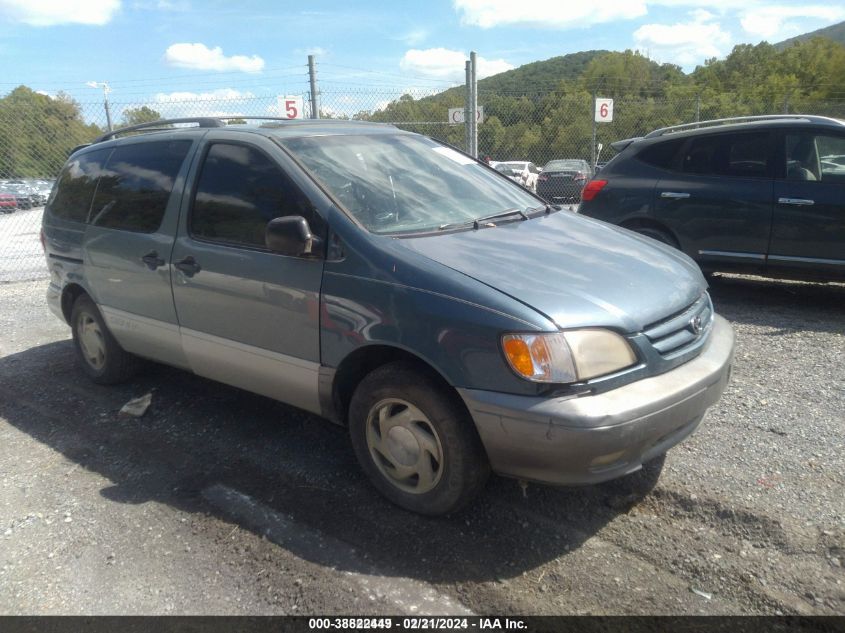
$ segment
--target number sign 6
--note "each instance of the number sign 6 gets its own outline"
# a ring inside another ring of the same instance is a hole
[[[613,99],[597,98],[595,101],[595,122],[611,122],[613,119]]]

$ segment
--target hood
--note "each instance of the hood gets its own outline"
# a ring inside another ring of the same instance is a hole
[[[617,227],[565,211],[476,230],[397,240],[400,245],[502,292],[542,313],[561,328],[600,326],[635,332],[689,306],[705,291],[706,284],[696,264],[677,250]]]

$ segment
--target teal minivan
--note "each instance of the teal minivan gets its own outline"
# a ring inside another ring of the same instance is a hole
[[[442,515],[464,506],[483,486],[489,473],[560,485],[591,484],[633,473],[692,433],[729,380],[734,341],[732,328],[714,312],[700,269],[684,254],[631,232],[553,207],[481,162],[429,138],[384,125],[342,121],[267,121],[232,127],[217,119],[177,119],[121,129],[75,151],[67,161],[45,207],[42,236],[51,277],[47,297],[52,311],[70,325],[81,368],[94,382],[113,383],[129,379],[144,359],[167,364],[305,409],[348,427],[355,453],[372,483],[391,501],[416,512]]]

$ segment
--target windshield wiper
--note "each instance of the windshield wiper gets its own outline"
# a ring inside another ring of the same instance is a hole
[[[453,228],[457,228],[471,225],[476,230],[484,223],[490,221],[515,215],[519,215],[523,219],[527,221],[528,217],[523,211],[513,208],[504,211],[463,222],[439,225],[438,230],[445,230]]]

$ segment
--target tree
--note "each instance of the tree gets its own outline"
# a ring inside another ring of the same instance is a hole
[[[54,97],[38,93],[25,86],[19,86],[0,100],[0,177],[42,177],[51,178],[57,175],[70,152],[77,146],[90,142],[102,133],[100,127],[84,122],[79,105],[67,95],[60,93]]]
[[[126,109],[123,114],[122,126],[129,126],[153,122],[163,119],[162,118],[161,114],[157,111],[147,106],[140,106],[142,107]]]

